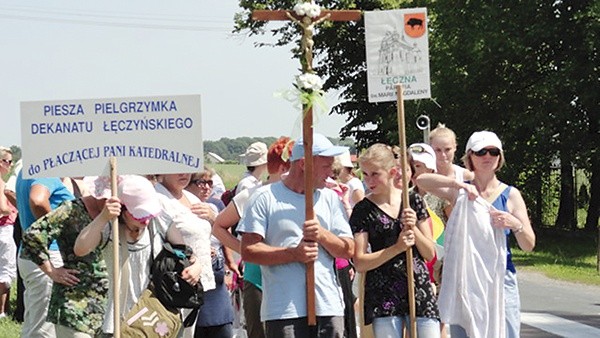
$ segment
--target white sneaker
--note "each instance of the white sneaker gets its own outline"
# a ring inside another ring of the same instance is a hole
[[[0,319],[7,317],[6,316],[6,314],[4,313],[0,313]]]

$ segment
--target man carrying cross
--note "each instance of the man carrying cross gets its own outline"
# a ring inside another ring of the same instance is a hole
[[[313,194],[315,219],[305,220],[305,156],[303,140],[298,140],[292,149],[290,173],[282,181],[260,188],[253,194],[251,204],[237,229],[242,235],[242,255],[246,261],[262,265],[263,298],[260,317],[265,324],[267,337],[305,338],[313,336],[307,320],[306,285],[306,263],[313,262],[315,274],[316,308],[317,324],[315,328],[317,337],[344,337],[344,306],[342,294],[337,282],[334,261],[334,257],[351,258],[354,251],[354,242],[345,211],[337,195],[333,190],[325,188],[325,181],[332,173],[333,157],[342,154],[348,148],[334,145],[324,135],[314,134],[312,149],[314,168],[312,178],[315,189]]]
[[[324,10],[311,1],[297,3],[293,11],[279,10],[253,10],[252,20],[292,20],[302,31],[300,60],[303,74],[298,79],[302,77],[310,80],[298,87],[303,97],[303,138],[295,144],[290,160],[292,164],[289,175],[281,182],[255,192],[250,208],[240,226],[244,233],[242,239],[242,254],[245,259],[262,265],[263,281],[263,301],[261,311],[262,320],[266,322],[266,337],[343,337],[344,332],[343,303],[341,292],[336,281],[333,261],[333,257],[350,258],[354,251],[354,244],[343,208],[336,194],[324,188],[326,178],[330,176],[333,157],[343,152],[344,147],[335,147],[323,135],[313,135],[313,104],[320,95],[320,85],[315,88],[310,84],[317,78],[312,67],[314,42],[313,35],[315,26],[327,20],[336,21],[360,20],[361,11],[342,11]]]
[[[313,138],[313,104],[322,100],[321,80],[315,73],[312,64],[314,43],[313,38],[315,26],[325,21],[357,21],[361,19],[361,10],[324,10],[312,0],[306,0],[295,4],[293,11],[281,10],[253,10],[251,19],[264,21],[275,20],[291,20],[301,28],[302,36],[300,43],[301,50],[300,60],[303,74],[297,77],[298,82],[296,86],[300,93],[300,99],[302,103],[302,130],[305,156],[304,161],[304,191],[312,191],[314,187],[312,182],[313,170],[313,156],[312,152]],[[315,273],[313,262],[308,262],[306,268],[306,298],[308,310],[308,324],[312,326],[316,325],[315,304],[315,292],[314,287]],[[305,194],[305,220],[316,218],[312,207],[313,203],[313,194]]]

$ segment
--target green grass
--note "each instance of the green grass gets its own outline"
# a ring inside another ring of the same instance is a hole
[[[242,177],[243,173],[246,171],[246,167],[242,165],[238,164],[210,164],[209,166],[213,168],[221,177],[227,189],[233,188],[239,181]]]
[[[6,317],[0,320],[0,338],[16,338],[20,337],[21,329],[21,324],[17,323],[18,322],[13,321],[11,317]],[[11,287],[10,304],[10,309],[15,309],[16,305],[16,282],[14,282]]]
[[[0,319],[0,338],[16,338],[20,337],[21,325],[13,321],[9,318],[2,318],[4,319]]]
[[[600,275],[597,270],[597,244],[598,232],[591,233],[582,231],[574,232],[570,232],[548,228],[536,229],[537,243],[533,252],[524,252],[517,249],[515,244],[512,245],[513,251],[513,260],[518,269],[523,269],[533,271],[540,272],[551,278],[561,280],[575,282],[600,286]]]

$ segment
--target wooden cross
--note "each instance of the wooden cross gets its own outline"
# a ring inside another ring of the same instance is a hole
[[[254,10],[252,13],[252,19],[256,21],[278,21],[291,20],[297,24],[302,28],[301,51],[302,52],[301,61],[302,69],[303,73],[314,73],[312,66],[313,44],[313,30],[316,25],[326,20],[337,21],[357,21],[361,19],[363,13],[359,10],[323,10],[322,8],[320,15],[314,18],[307,16],[298,16],[294,11],[282,10]],[[313,206],[313,194],[314,186],[312,181],[313,171],[313,158],[312,154],[313,134],[313,114],[312,105],[306,106],[303,107],[304,114],[303,119],[303,142],[305,158],[304,173],[305,209],[305,220],[311,220],[315,218]],[[307,263],[306,271],[307,303],[308,326],[316,326],[315,297],[314,270],[314,263]]]

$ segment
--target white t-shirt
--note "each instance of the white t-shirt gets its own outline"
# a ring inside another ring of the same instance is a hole
[[[266,187],[264,186],[257,186],[250,188],[242,191],[238,194],[235,195],[232,200],[240,218],[240,219],[243,218],[244,214],[245,214],[245,210],[248,206],[248,201],[249,203],[250,198],[258,188],[262,187]]]
[[[455,164],[453,164],[454,171],[455,175],[455,180],[458,182],[463,182],[465,181],[464,176],[466,169],[462,167]]]
[[[262,182],[251,174],[252,173],[246,172],[244,177],[240,180],[238,184],[235,193],[236,195],[243,191],[244,190],[252,188],[257,186],[261,186]]]
[[[356,203],[360,202],[358,201],[353,201],[352,198],[354,191],[359,190],[357,191],[362,191],[364,195],[365,191],[364,186],[361,180],[356,177],[353,177],[346,183],[349,188],[349,192],[348,193],[350,197],[350,200],[349,200],[351,207],[354,207]]]
[[[5,190],[10,190],[8,191],[16,192],[16,185],[17,177],[19,173],[22,169],[22,159],[19,159],[15,165],[14,168],[13,173],[7,180],[5,186]]]
[[[5,184],[5,190],[15,192],[16,188],[16,184],[17,176],[16,174],[12,174],[8,179]]]
[[[212,192],[210,197],[220,199],[222,194],[226,191],[226,188],[222,179],[216,172],[213,176],[212,174],[211,180],[213,181],[213,185]]]

